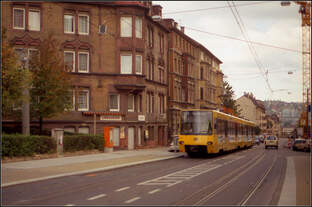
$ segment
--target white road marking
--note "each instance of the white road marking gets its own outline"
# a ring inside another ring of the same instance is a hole
[[[131,187],[126,187],[122,188],[115,190],[115,192],[118,192],[126,190],[130,188]]]
[[[162,190],[158,189],[156,189],[147,193],[152,194],[153,194]]]
[[[67,204],[64,206],[76,206],[73,204]]]
[[[127,201],[124,202],[126,203],[131,203],[135,201],[140,199],[140,197],[136,197]]]
[[[87,200],[93,200],[106,196],[106,194],[102,194],[92,197],[88,198]]]
[[[179,171],[160,177],[150,180],[139,183],[136,185],[166,185],[166,187],[169,187],[175,185],[184,181],[208,172],[225,165],[225,163],[223,164],[216,164],[209,162],[186,169]],[[226,162],[226,164],[228,164],[244,157],[245,156],[231,156],[231,160]]]

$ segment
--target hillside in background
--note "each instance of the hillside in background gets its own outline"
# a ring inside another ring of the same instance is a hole
[[[302,103],[294,102],[289,102],[291,103],[280,101],[268,100],[263,102],[266,110],[266,114],[272,115],[273,113],[277,114],[281,121],[281,126],[284,127],[296,127],[301,113],[302,107]]]

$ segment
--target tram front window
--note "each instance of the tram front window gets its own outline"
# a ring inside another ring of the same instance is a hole
[[[199,135],[211,135],[212,133],[212,112],[206,111],[205,112],[201,111],[189,111],[185,112],[182,112],[181,123],[181,134],[184,135],[188,135],[192,134]]]

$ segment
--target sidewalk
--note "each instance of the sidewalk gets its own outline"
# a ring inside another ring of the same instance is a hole
[[[184,153],[168,152],[168,147],[161,147],[157,148],[149,149],[114,151],[116,152],[68,157],[64,157],[48,159],[26,161],[10,163],[2,163],[1,170],[1,179],[2,177],[1,187],[4,187],[12,185],[37,181],[47,179],[79,174],[90,173],[98,171],[108,170],[123,167],[146,163],[156,161],[174,158],[184,156]]]
[[[286,174],[279,202],[278,201],[278,206],[284,206],[289,205],[294,206],[298,205],[311,206],[311,197],[310,193],[311,183],[311,179],[310,175],[311,171],[311,159],[310,155],[306,156],[293,156],[287,157],[287,163]]]

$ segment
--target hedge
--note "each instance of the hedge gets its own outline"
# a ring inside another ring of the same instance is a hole
[[[53,138],[51,137],[46,136],[28,135],[29,136],[18,134],[2,134],[2,157],[6,156],[10,157],[19,156],[32,156],[35,154],[39,154],[52,153],[56,152],[56,144]]]
[[[80,134],[77,134],[73,135],[65,135],[64,138],[64,152],[70,152],[82,150],[89,150],[96,149],[102,151],[104,150],[104,139],[103,135],[88,135]]]
[[[29,136],[18,134],[2,134],[2,157],[27,156],[32,156],[35,154],[56,153],[56,143],[54,138],[47,136],[27,135]],[[71,152],[81,150],[89,150],[96,149],[102,151],[104,150],[104,139],[103,135],[97,135],[93,136],[93,135],[76,134],[74,135],[64,135],[64,139],[63,142],[64,146],[63,151],[66,152]]]

